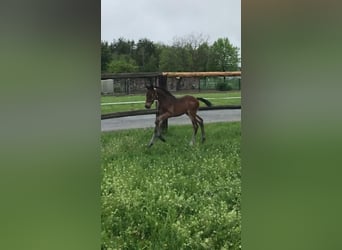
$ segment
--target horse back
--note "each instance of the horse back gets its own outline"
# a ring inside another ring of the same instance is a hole
[[[177,109],[182,110],[184,110],[184,112],[191,111],[197,111],[197,110],[199,106],[199,102],[195,97],[188,95],[184,96],[179,98],[177,98],[177,101],[175,105],[176,107],[177,105]]]

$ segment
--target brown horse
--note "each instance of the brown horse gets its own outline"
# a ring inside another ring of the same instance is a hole
[[[156,87],[150,85],[146,85],[147,91],[146,95],[145,108],[150,109],[152,104],[156,99],[158,102],[158,111],[157,116],[155,122],[155,127],[153,135],[151,140],[148,146],[151,147],[153,144],[156,137],[165,142],[165,140],[161,134],[161,125],[163,121],[171,117],[179,116],[185,114],[190,118],[193,126],[193,135],[189,145],[193,145],[195,142],[195,138],[199,125],[201,129],[202,138],[202,142],[206,141],[205,140],[205,136],[203,119],[197,115],[197,113],[199,106],[199,101],[203,102],[208,106],[212,105],[209,101],[203,98],[197,98],[188,95],[178,98],[174,96],[168,91],[162,88]]]

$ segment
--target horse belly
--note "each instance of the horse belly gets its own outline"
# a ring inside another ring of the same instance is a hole
[[[198,108],[199,104],[199,103],[196,98],[195,98],[191,96],[186,96],[179,98],[176,103],[172,108],[173,108],[172,113],[173,111],[173,116],[180,116],[186,113],[192,112],[196,112]]]

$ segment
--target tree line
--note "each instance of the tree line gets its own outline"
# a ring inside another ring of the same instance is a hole
[[[208,44],[208,39],[201,35],[191,35],[174,39],[171,45],[167,45],[162,43],[154,42],[146,38],[136,41],[123,38],[115,39],[110,43],[101,40],[101,72],[106,73],[141,72],[181,71],[232,71],[239,70],[240,66],[239,48],[232,45],[228,38],[219,38],[212,44]]]

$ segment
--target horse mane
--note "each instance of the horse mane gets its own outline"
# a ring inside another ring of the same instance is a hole
[[[154,87],[160,90],[168,96],[175,99],[177,98],[171,93],[167,90],[163,88],[155,86],[157,87]]]

